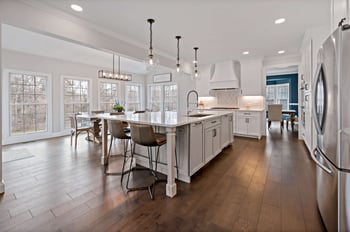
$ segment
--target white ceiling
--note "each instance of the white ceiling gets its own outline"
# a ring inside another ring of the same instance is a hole
[[[243,59],[242,51],[250,50],[249,57],[269,58],[277,55],[277,50],[286,50],[285,54],[280,56],[297,54],[305,31],[309,28],[328,25],[330,20],[330,0],[175,0],[149,0],[145,1],[137,0],[63,0],[56,1],[51,0],[33,0],[36,4],[40,4],[80,18],[95,26],[113,32],[126,40],[140,45],[144,48],[148,48],[149,32],[149,26],[146,18],[153,18],[157,21],[153,24],[154,40],[154,47],[155,53],[159,52],[176,58],[176,41],[174,37],[178,35],[183,36],[180,46],[181,57],[188,61],[193,60],[193,46],[199,46],[199,60],[202,64],[213,63],[229,59]],[[71,11],[70,6],[73,2],[82,6],[84,10],[80,13]],[[281,17],[286,18],[286,23],[278,25],[274,25],[274,20]]]
[[[3,27],[2,47],[5,49],[17,51],[52,58],[79,63],[91,65],[109,70],[112,70],[113,66],[113,55],[109,53],[70,42],[22,29],[4,24]],[[143,74],[147,72],[145,64],[134,60],[123,57],[121,57],[120,62],[121,72],[130,73]],[[118,63],[118,59],[115,55],[115,71],[117,71]]]

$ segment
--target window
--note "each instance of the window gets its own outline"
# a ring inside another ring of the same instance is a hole
[[[155,112],[164,111],[172,111],[176,112],[177,110],[178,101],[177,86],[176,84],[161,84],[159,85],[149,85],[148,92],[148,105],[151,110]]]
[[[141,97],[141,85],[139,84],[127,84],[125,90],[125,102],[126,100],[125,109],[127,111],[131,111],[142,110]]]
[[[103,81],[99,82],[99,109],[103,110],[106,112],[108,112],[112,111],[113,107],[113,106],[116,102],[118,97],[118,83],[114,83],[102,82]]]
[[[47,96],[48,80],[48,76],[40,75],[35,75],[17,72],[9,72],[9,105],[10,135],[20,135],[32,133],[44,132],[48,131],[48,101]]]
[[[76,113],[81,112],[89,112],[90,108],[89,97],[89,80],[73,78],[64,78],[64,122],[65,128],[71,128],[71,124],[70,117]]]
[[[272,104],[282,104],[282,109],[284,110],[288,110],[289,108],[289,85],[287,82],[287,84],[267,85],[266,96],[266,103],[267,105]]]

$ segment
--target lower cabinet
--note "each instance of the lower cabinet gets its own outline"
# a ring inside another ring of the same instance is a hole
[[[209,121],[206,121],[204,127],[205,127],[204,138],[204,162],[206,163],[208,162],[218,154],[220,153],[222,149],[221,142],[221,120],[220,118],[216,118]]]
[[[190,176],[194,174],[197,171],[204,165],[203,152],[203,123],[201,122],[198,122],[190,124],[190,143],[189,141],[190,147],[190,156],[189,160],[190,164],[189,166],[190,172]]]
[[[230,115],[225,115],[221,117],[221,143],[222,147],[226,147],[227,146],[233,142],[233,116],[232,114]]]
[[[257,137],[259,140],[261,137],[261,127],[260,123],[261,119],[261,113],[259,112],[245,111],[238,111],[240,112],[236,112],[236,127],[235,134],[238,135],[252,137]]]

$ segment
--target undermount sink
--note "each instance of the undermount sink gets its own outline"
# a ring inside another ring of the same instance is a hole
[[[213,115],[211,114],[205,114],[200,113],[196,114],[186,115],[189,117],[203,117]]]

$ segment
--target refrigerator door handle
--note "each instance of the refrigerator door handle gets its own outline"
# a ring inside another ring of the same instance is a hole
[[[326,99],[327,94],[324,80],[324,76],[323,65],[319,64],[317,68],[315,85],[313,91],[313,105],[312,109],[314,117],[313,117],[315,124],[316,129],[319,134],[322,134],[323,121],[324,121],[326,111],[327,101],[327,97]],[[322,101],[323,106],[320,106],[323,108],[322,112],[317,112],[318,104],[318,91],[322,91],[323,95],[323,103]],[[317,118],[318,113],[322,114],[321,118]],[[319,82],[323,83],[321,84],[323,85],[319,85]],[[322,89],[319,88],[322,87]]]
[[[316,164],[326,172],[331,175],[333,175],[333,174],[332,170],[331,170],[323,164],[316,158],[316,154],[318,153],[318,154],[322,155],[322,152],[318,149],[320,148],[315,148],[312,153],[311,156],[311,157]]]

